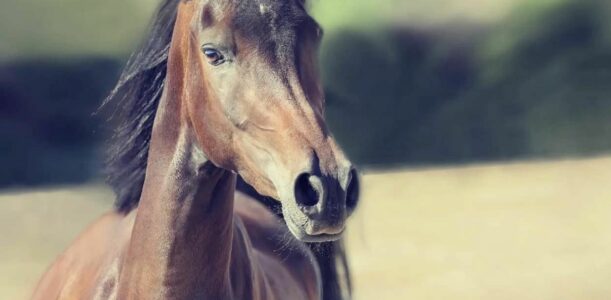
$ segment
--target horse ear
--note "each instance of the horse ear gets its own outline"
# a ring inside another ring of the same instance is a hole
[[[193,1],[181,1],[178,6],[177,11],[177,15],[172,36],[170,47],[168,54],[166,85],[168,86],[172,86],[171,90],[178,91],[183,89],[185,73],[184,62],[188,58],[189,45],[188,41],[189,35],[189,25],[193,16]]]

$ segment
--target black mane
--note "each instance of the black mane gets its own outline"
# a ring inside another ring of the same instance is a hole
[[[139,49],[132,54],[114,89],[102,104],[103,109],[112,107],[113,113],[111,121],[116,128],[110,142],[106,163],[106,180],[116,194],[115,208],[118,212],[126,214],[137,206],[141,195],[147,164],[149,147],[154,119],[165,82],[168,54],[177,13],[177,7],[181,0],[163,0],[157,11],[149,30],[148,36]],[[319,265],[323,282],[323,300],[350,298],[351,290],[349,271],[342,241],[307,244],[315,255]],[[259,195],[246,183],[240,179],[237,188],[265,205],[280,216],[279,201]]]
[[[148,37],[142,44],[139,50],[135,51],[130,58],[117,84],[102,105],[104,107],[115,106],[112,121],[117,121],[116,128],[110,142],[106,163],[106,181],[113,189],[116,194],[115,206],[118,211],[126,213],[137,206],[142,190],[147,165],[149,145],[154,119],[165,81],[168,53],[171,41],[179,0],[164,0],[158,10],[151,25]]]

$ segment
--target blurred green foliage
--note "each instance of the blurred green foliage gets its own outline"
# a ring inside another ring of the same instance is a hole
[[[413,165],[538,157],[599,154],[611,150],[611,4],[604,0],[527,0],[519,2],[508,15],[498,14],[498,19],[476,22],[451,17],[439,22],[398,22],[404,2],[397,0],[378,1],[362,0],[353,1],[313,1],[313,12],[327,30],[321,53],[321,69],[327,93],[327,119],[333,131],[353,160],[363,165],[385,166],[403,164]],[[140,39],[155,1],[41,0],[8,0],[7,9],[0,11],[0,40],[7,41],[0,44],[0,148],[0,185],[61,183],[86,180],[98,175],[105,133],[101,117],[91,115],[113,84],[128,53]],[[424,4],[413,10],[433,16],[444,14],[443,7]],[[430,20],[420,14],[413,14],[416,20]]]
[[[118,74],[119,66],[118,61],[105,59],[79,59],[71,61],[30,60],[4,64],[0,68],[0,165],[0,186],[12,185],[61,183],[87,181],[100,170],[100,161],[96,159],[99,143],[105,136],[101,123],[102,119],[94,114],[100,101],[112,86]]]
[[[348,29],[333,33],[322,53],[323,72],[328,93],[328,116],[335,133],[345,144],[349,153],[359,162],[376,165],[449,163],[486,160],[513,159],[526,157],[587,155],[608,152],[611,148],[611,30],[611,3],[603,0],[525,2],[500,23],[485,27],[464,23],[458,23],[423,29],[400,27],[369,33],[356,33]]]
[[[76,56],[94,56],[125,57],[138,43],[157,2],[153,0],[131,0],[127,1],[113,0],[100,1],[96,0],[3,0],[0,12],[0,56],[0,62],[28,59],[35,57],[40,57],[69,60]]]

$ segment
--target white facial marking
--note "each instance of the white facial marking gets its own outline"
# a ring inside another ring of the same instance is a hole
[[[262,15],[266,14],[269,10],[269,6],[262,4],[259,5],[260,10],[260,14]]]

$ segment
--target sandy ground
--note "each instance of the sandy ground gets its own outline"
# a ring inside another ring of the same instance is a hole
[[[349,249],[358,299],[611,299],[611,188],[611,157],[588,160],[490,165],[368,174],[364,177],[362,206],[352,221],[348,235]],[[22,299],[27,297],[32,286],[48,264],[88,223],[110,207],[111,193],[101,185],[90,185],[27,192],[9,191],[0,196],[0,299]]]

